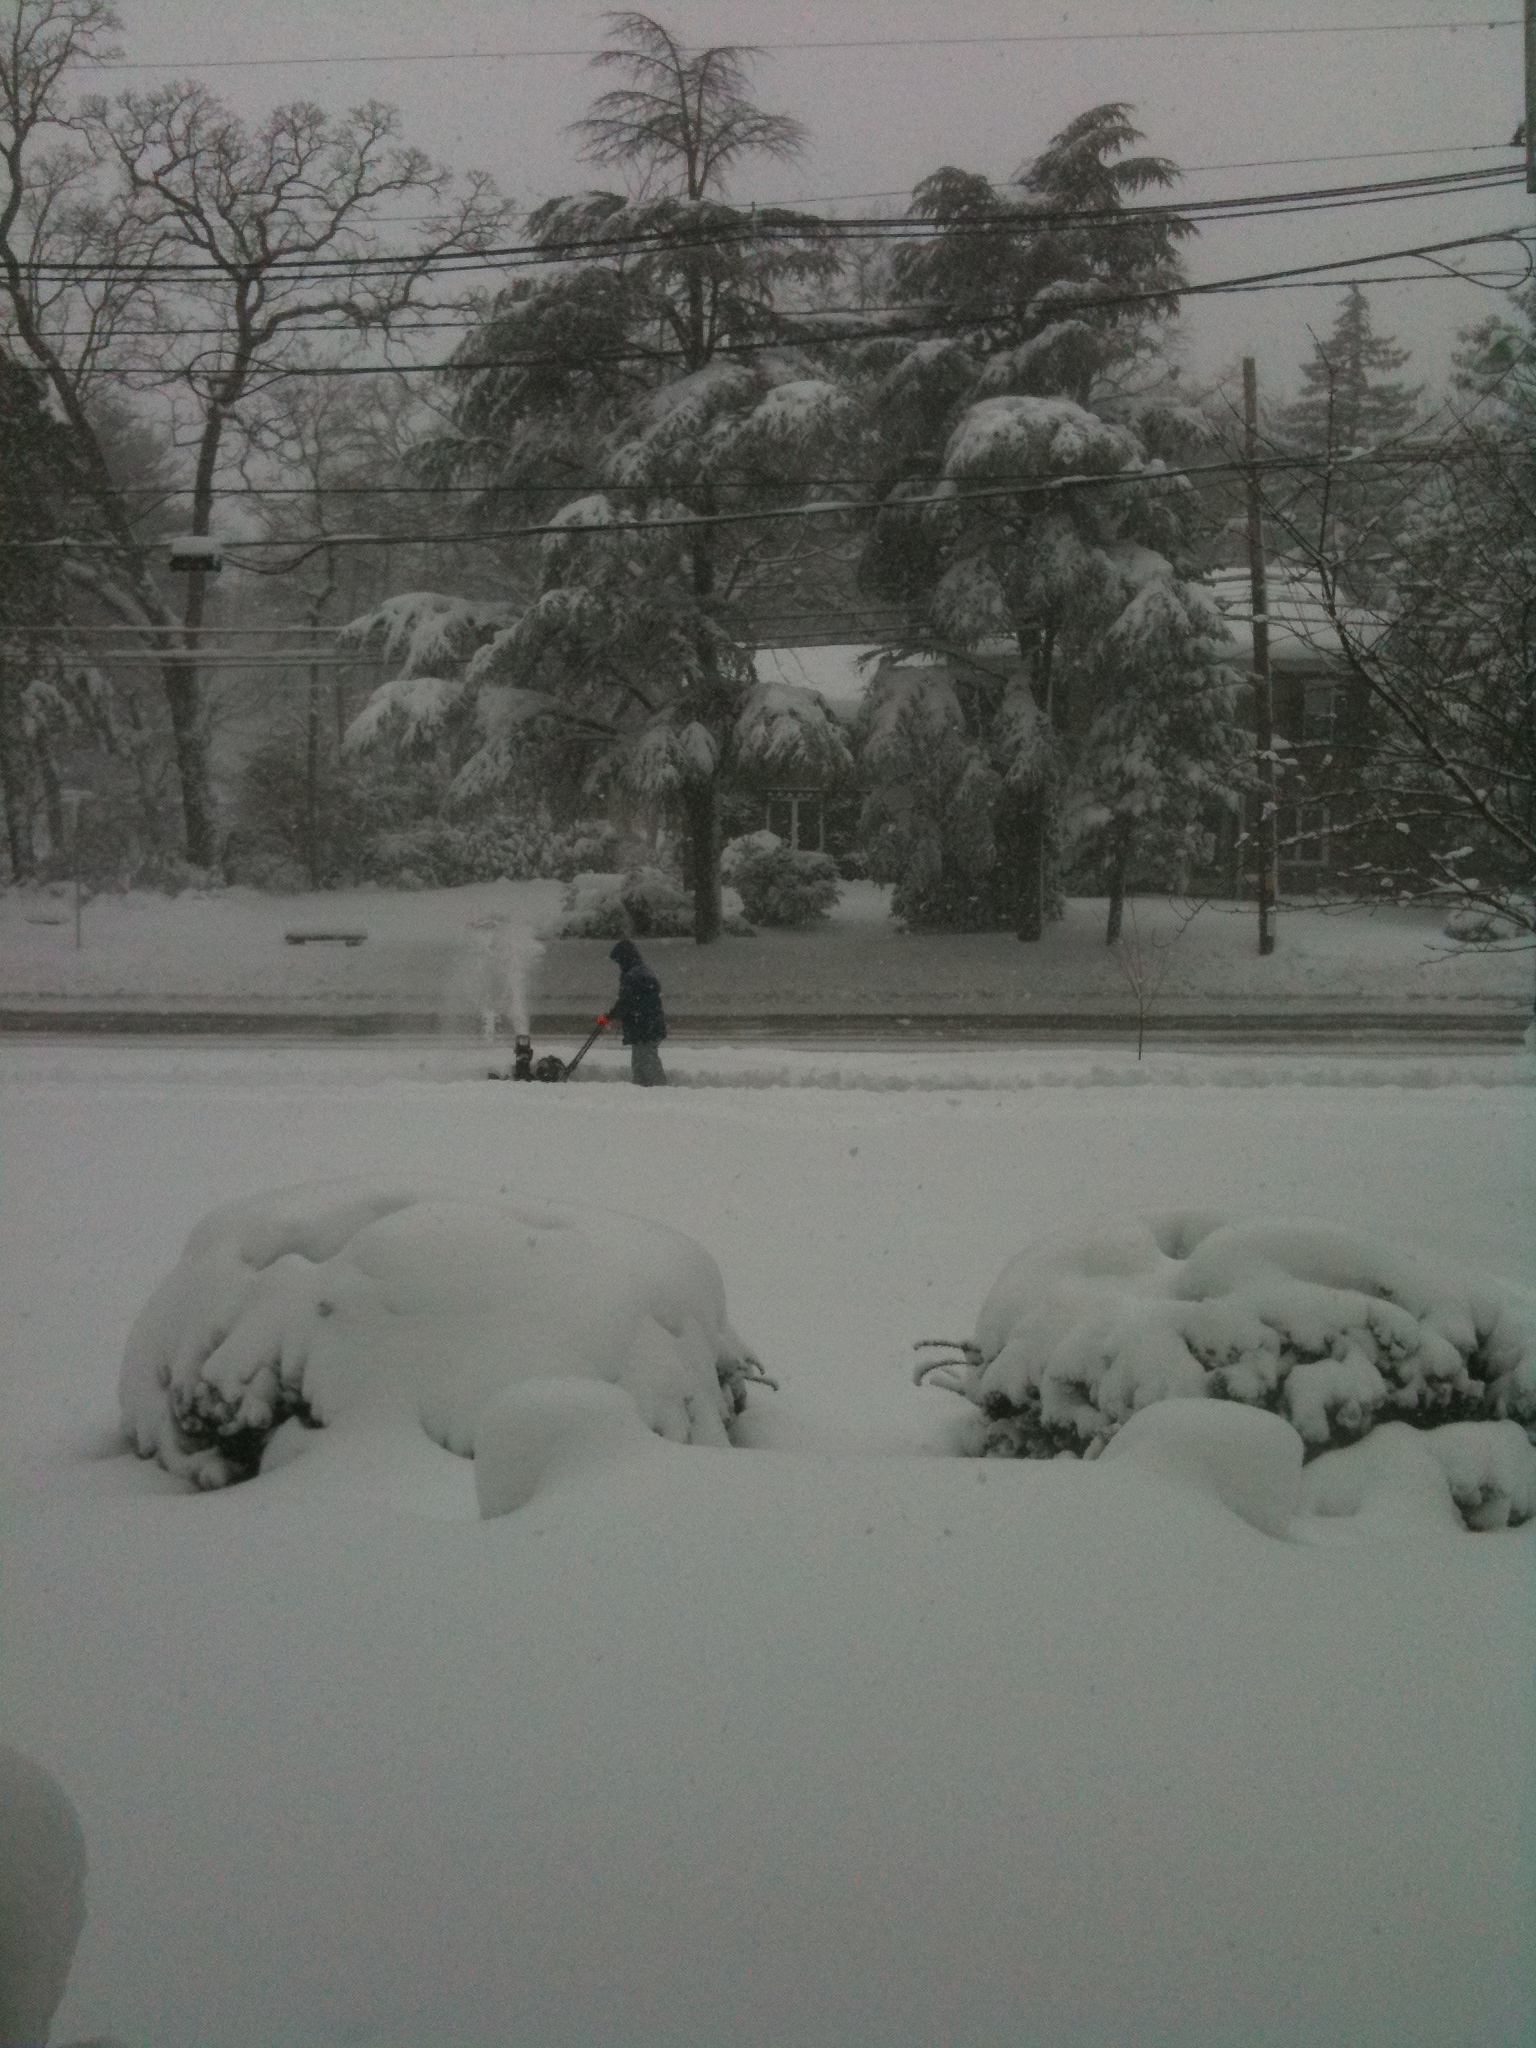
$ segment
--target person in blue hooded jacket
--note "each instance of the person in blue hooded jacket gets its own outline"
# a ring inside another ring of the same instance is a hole
[[[618,994],[606,1014],[623,1025],[623,1043],[631,1048],[632,1082],[643,1087],[667,1084],[659,1053],[659,1043],[666,1035],[666,1025],[659,981],[631,940],[621,939],[612,947],[609,958],[619,966],[621,976]]]

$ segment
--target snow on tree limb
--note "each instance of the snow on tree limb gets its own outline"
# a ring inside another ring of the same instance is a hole
[[[1014,395],[984,398],[967,409],[943,453],[943,474],[950,478],[1086,475],[1107,474],[1139,465],[1141,450],[1131,431],[1102,420],[1067,398]]]
[[[345,752],[356,755],[388,742],[408,751],[433,747],[441,735],[449,718],[465,700],[465,683],[428,675],[405,675],[379,687],[348,727],[342,744]]]
[[[399,665],[402,678],[427,677],[461,665],[486,636],[510,617],[506,605],[481,603],[432,591],[411,591],[388,598],[373,611],[347,623],[337,632],[338,645],[363,649],[376,648],[388,660]]]
[[[817,780],[847,772],[853,763],[847,741],[823,696],[806,686],[778,681],[764,681],[749,690],[732,732],[736,759],[746,769]]]

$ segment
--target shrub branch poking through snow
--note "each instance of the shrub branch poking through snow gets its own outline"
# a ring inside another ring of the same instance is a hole
[[[209,1489],[252,1477],[273,1432],[292,1417],[316,1425],[409,1424],[459,1455],[472,1455],[479,1416],[509,1385],[569,1376],[606,1381],[626,1390],[649,1429],[676,1442],[722,1444],[762,1368],[730,1328],[719,1270],[699,1245],[666,1227],[606,1209],[514,1201],[491,1189],[362,1179],[312,1183],[231,1203],[205,1218],[130,1330],[119,1383],[124,1430],[139,1453]]]
[[[974,1401],[987,1419],[981,1449],[989,1455],[1097,1457],[1133,1414],[1167,1397],[1213,1397],[1275,1412],[1293,1424],[1311,1457],[1361,1440],[1378,1422],[1397,1420],[1444,1435],[1451,1491],[1470,1527],[1527,1519],[1536,1506],[1536,1292],[1328,1226],[1170,1211],[1134,1219],[1115,1229],[1029,1248],[1006,1268],[983,1305],[974,1336],[916,1370]]]

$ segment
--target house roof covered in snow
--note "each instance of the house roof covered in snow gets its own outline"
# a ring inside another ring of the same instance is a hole
[[[1343,663],[1338,631],[1330,617],[1316,574],[1272,561],[1266,571],[1271,671],[1294,676],[1335,673]],[[1248,644],[1253,616],[1249,571],[1245,568],[1215,571],[1208,580],[1214,598],[1239,644]],[[1346,621],[1367,641],[1372,635],[1369,621],[1346,613]]]
[[[870,645],[768,646],[756,650],[755,663],[760,682],[796,684],[818,691],[836,711],[851,711],[859,704],[875,665],[876,648]]]

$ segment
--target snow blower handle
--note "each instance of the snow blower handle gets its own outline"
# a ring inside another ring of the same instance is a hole
[[[593,1029],[578,1051],[565,1068],[560,1078],[567,1079],[594,1043],[599,1035],[608,1027],[609,1021],[607,1015],[599,1015]]]

